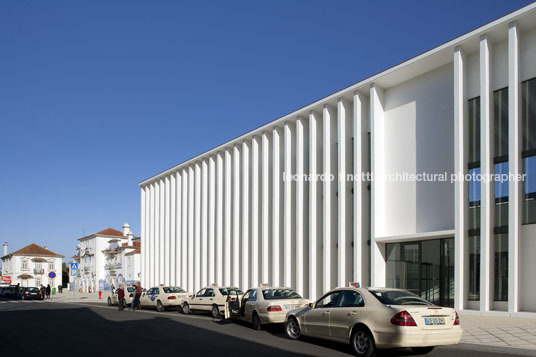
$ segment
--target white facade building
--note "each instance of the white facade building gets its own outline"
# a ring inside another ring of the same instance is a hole
[[[135,281],[140,279],[141,268],[140,255],[140,246],[139,237],[134,237],[127,222],[126,222],[123,226],[123,232],[110,228],[88,236],[78,239],[80,242],[77,248],[78,254],[72,257],[74,262],[79,262],[79,275],[74,278],[74,289],[86,292],[110,290],[113,285],[116,289],[121,284],[126,283],[131,284]]]
[[[14,252],[8,254],[8,244],[4,242],[3,247],[4,250],[2,258],[2,276],[10,277],[11,285],[15,285],[20,284],[21,287],[37,287],[50,285],[51,289],[57,288],[63,284],[62,275],[62,266],[63,256],[50,251],[46,247],[42,247],[36,244],[32,244]],[[49,276],[52,272],[54,277]]]
[[[364,285],[399,287],[409,289],[438,304],[455,306],[458,310],[497,311],[513,314],[536,311],[536,287],[531,278],[536,269],[536,206],[536,65],[536,4],[530,5],[287,115],[141,182],[142,285],[149,287],[160,283],[178,285],[192,292],[209,283],[232,284],[244,289],[263,283],[290,286],[309,299],[354,280]],[[525,181],[496,182],[455,179],[470,173],[527,175]],[[290,174],[309,179],[285,180],[283,175]],[[367,181],[369,171],[375,180]]]

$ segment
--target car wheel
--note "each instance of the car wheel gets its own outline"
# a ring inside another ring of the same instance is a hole
[[[212,311],[212,317],[216,319],[221,319],[221,317],[219,309],[217,305],[213,305],[212,308],[211,313]]]
[[[417,354],[421,355],[426,354],[430,352],[434,349],[434,346],[429,346],[427,347],[413,347],[412,350]]]
[[[112,302],[110,297],[109,296],[107,300],[108,306],[112,306]]]
[[[252,318],[252,326],[254,330],[260,330],[262,329],[262,325],[258,316],[257,312],[254,312]]]
[[[297,340],[301,335],[299,323],[295,317],[292,316],[288,318],[288,319],[285,323],[285,331],[288,338],[293,340]]]
[[[369,357],[375,355],[375,347],[374,342],[372,336],[368,330],[364,328],[357,328],[352,334],[350,341],[350,344],[354,352],[358,356]]]
[[[160,300],[158,300],[156,306],[156,310],[159,312],[163,312],[165,311],[165,307],[162,304]]]
[[[182,312],[185,314],[190,314],[191,311],[190,310],[188,303],[184,303],[182,308]]]

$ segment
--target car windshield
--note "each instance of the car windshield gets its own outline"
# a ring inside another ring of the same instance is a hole
[[[292,289],[264,289],[263,291],[262,289],[263,296],[265,300],[290,299],[299,299],[302,297]]]
[[[370,290],[371,293],[381,302],[386,305],[433,305],[433,304],[408,291],[402,290]]]
[[[185,293],[185,292],[182,288],[178,287],[163,287],[164,293]]]

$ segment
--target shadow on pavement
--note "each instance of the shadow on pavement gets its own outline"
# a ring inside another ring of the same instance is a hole
[[[3,310],[0,315],[0,333],[1,339],[0,356],[61,356],[65,355],[78,356],[141,355],[147,353],[153,356],[160,352],[166,355],[202,355],[213,352],[221,356],[226,355],[230,352],[235,356],[275,356],[306,356],[274,347],[190,325],[165,317],[140,316],[140,319],[119,321],[108,320],[86,307],[71,309],[34,309],[11,311]],[[137,312],[124,312],[132,314]]]

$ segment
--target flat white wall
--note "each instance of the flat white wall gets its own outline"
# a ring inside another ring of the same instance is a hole
[[[536,311],[536,285],[534,282],[534,275],[536,271],[536,259],[534,259],[536,252],[536,224],[529,225],[522,225],[520,239],[520,267],[521,265],[520,274],[520,311]]]
[[[519,39],[520,43],[520,49],[519,47],[520,55],[519,72],[520,76],[520,80],[523,81],[536,77],[536,29],[529,31],[521,32]]]
[[[448,174],[449,182],[395,182],[387,181],[383,184],[385,204],[383,233],[387,236],[412,234],[445,230],[454,228],[454,185],[450,183],[450,175],[453,171],[453,66],[449,64],[394,87],[384,90],[384,167],[386,175],[406,172],[413,174],[425,173],[434,174]]]

